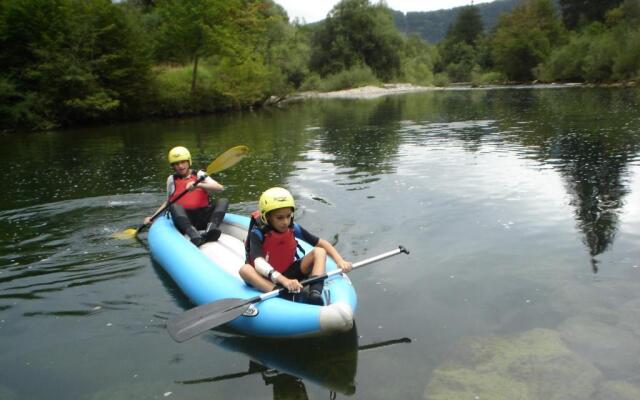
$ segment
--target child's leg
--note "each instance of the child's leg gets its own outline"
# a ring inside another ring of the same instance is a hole
[[[302,273],[310,277],[320,276],[325,273],[326,257],[327,255],[325,249],[316,246],[312,251],[307,254],[302,260],[300,266]],[[312,304],[323,305],[322,293],[324,285],[324,280],[310,285],[308,302]]]
[[[174,224],[180,233],[187,234],[193,243],[197,246],[201,245],[202,240],[201,236],[194,226],[193,226],[189,217],[185,209],[181,205],[177,204],[173,204],[170,208],[170,211]]]
[[[228,199],[224,198],[221,198],[216,200],[215,204],[207,211],[211,214],[208,217],[208,221],[205,230],[204,236],[206,242],[213,241],[217,241],[221,234],[219,227],[223,220],[227,210],[229,203]]]
[[[223,221],[225,215],[227,211],[229,204],[229,200],[225,198],[218,198],[215,202],[214,207],[209,220],[211,227],[208,226],[207,229],[217,229]]]
[[[259,274],[253,266],[249,264],[245,264],[240,268],[239,273],[241,277],[246,283],[259,290],[263,292],[268,292],[274,289],[274,284],[269,280]]]
[[[302,273],[306,276],[319,276],[325,273],[326,260],[327,254],[324,249],[319,247],[315,247],[312,251],[305,255],[305,256],[302,260],[300,265]]]

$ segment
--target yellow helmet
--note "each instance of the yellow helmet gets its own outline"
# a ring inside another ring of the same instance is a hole
[[[192,163],[191,154],[187,148],[180,146],[178,146],[171,149],[168,155],[169,165],[181,161],[189,161],[190,166]]]
[[[269,212],[277,209],[290,207],[295,211],[295,205],[294,198],[288,190],[280,187],[274,187],[267,190],[260,196],[259,203],[259,209],[262,221],[267,223],[266,216]]]

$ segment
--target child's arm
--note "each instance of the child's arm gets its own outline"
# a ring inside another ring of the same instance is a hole
[[[161,206],[150,216],[148,216],[144,218],[144,225],[148,225],[152,223],[151,219],[154,214],[155,215],[166,206],[167,202],[168,201],[166,201],[161,204]]]
[[[208,192],[220,192],[224,190],[224,186],[211,178],[211,177],[207,176],[204,181],[198,184],[198,187],[200,187],[204,189]]]
[[[282,274],[278,272],[263,258],[259,257],[254,260],[254,264],[257,272],[264,277],[268,279],[275,284],[279,284],[287,289],[291,292],[297,293],[301,291],[303,287],[297,279],[290,279],[286,277]]]
[[[332,244],[323,239],[319,239],[318,243],[315,245],[322,248],[326,251],[328,255],[334,259],[337,265],[343,272],[347,272],[351,271],[352,267],[352,263],[343,259],[339,253]]]

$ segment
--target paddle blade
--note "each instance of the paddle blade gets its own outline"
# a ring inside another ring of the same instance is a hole
[[[129,228],[123,231],[113,233],[113,237],[117,239],[129,239],[134,237],[137,235],[138,229],[134,228]]]
[[[248,309],[251,304],[251,300],[230,298],[214,302],[201,305],[191,309],[169,320],[167,324],[167,328],[170,335],[176,342],[182,342],[199,335],[209,330],[229,322],[239,317]]]
[[[206,172],[209,175],[222,171],[233,166],[248,154],[249,148],[243,145],[239,145],[228,150],[219,156],[207,167]]]

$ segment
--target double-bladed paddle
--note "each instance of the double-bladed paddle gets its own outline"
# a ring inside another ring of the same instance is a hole
[[[251,305],[277,296],[288,290],[284,287],[247,299],[229,298],[201,305],[193,308],[169,320],[167,324],[167,328],[170,335],[176,342],[182,342],[199,335],[209,330],[230,322],[244,314]],[[352,265],[352,270],[402,253],[410,254],[408,250],[401,245],[397,249],[357,262]],[[326,279],[331,276],[342,273],[342,269],[337,269],[327,273],[299,282],[304,286]]]
[[[201,176],[197,179],[196,184],[200,183],[205,179],[207,175],[211,175],[215,173],[220,172],[233,166],[248,154],[249,148],[243,145],[238,145],[226,151],[210,163],[206,170],[206,175]],[[142,224],[136,228],[129,228],[121,232],[114,234],[115,238],[124,239],[131,238],[136,236],[151,224]],[[155,220],[160,215],[169,207],[189,192],[185,190],[172,200],[167,202],[164,206],[151,216],[151,221]]]

